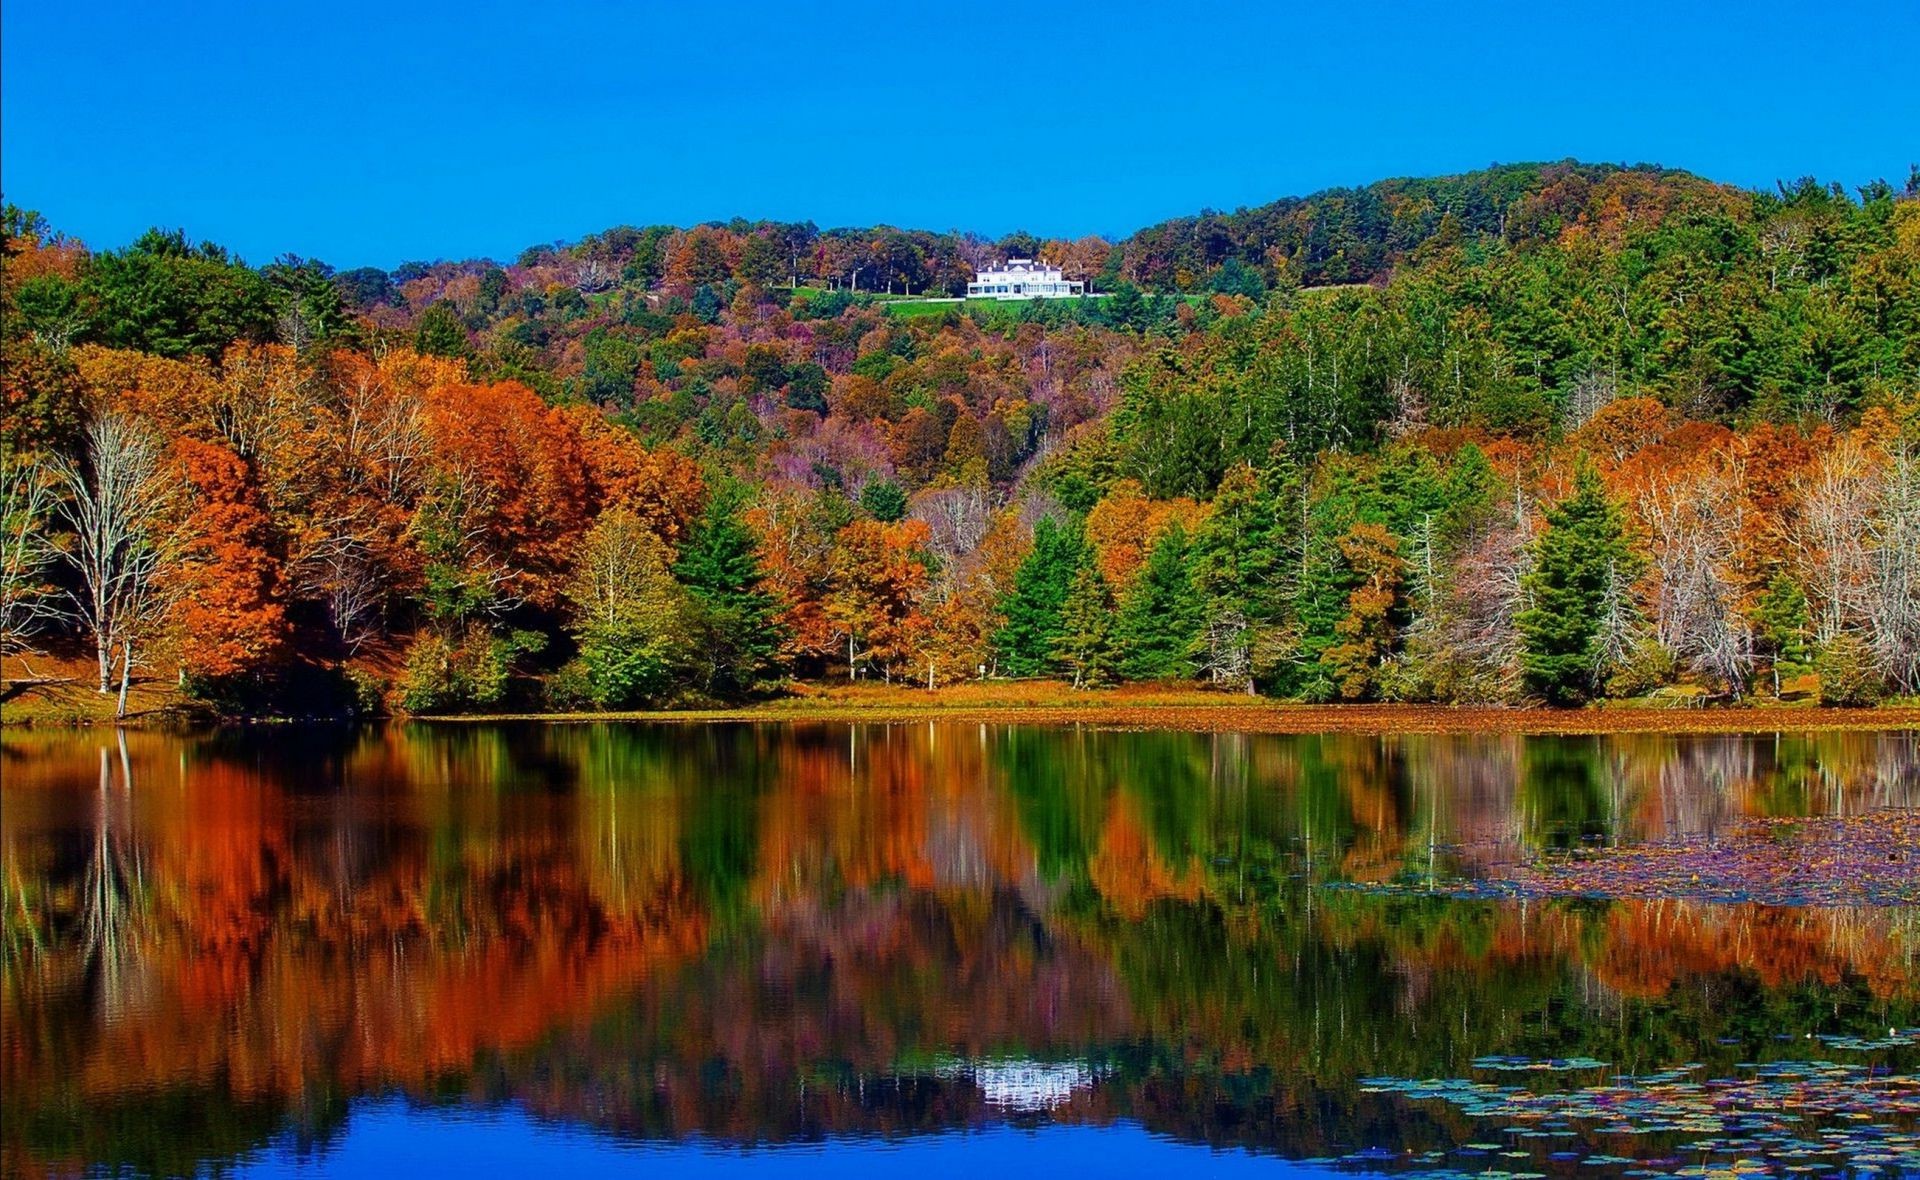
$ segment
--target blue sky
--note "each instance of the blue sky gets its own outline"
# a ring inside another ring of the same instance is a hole
[[[493,254],[619,224],[680,223],[738,216],[1039,234],[1125,233],[1156,219],[1392,176],[1436,174],[1525,159],[1651,160],[1753,187],[1809,173],[1854,185],[1882,176],[1900,183],[1920,154],[1920,2],[1728,3],[1277,3],[830,3],[434,3],[8,0],[0,8],[0,188],[96,247],[119,246],[153,223],[224,243],[256,263],[288,250],[345,266]],[[1005,87],[993,79],[1012,67],[1047,81],[1045,91]]]

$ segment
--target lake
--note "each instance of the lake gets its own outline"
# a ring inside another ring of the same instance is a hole
[[[1257,736],[924,724],[274,726],[209,734],[7,731],[0,793],[5,907],[0,1160],[9,1175],[109,1172],[278,1176],[622,1171],[695,1175],[1269,1174],[1636,1178],[1680,1173],[1920,1175],[1920,739],[1911,733],[1590,736]]]

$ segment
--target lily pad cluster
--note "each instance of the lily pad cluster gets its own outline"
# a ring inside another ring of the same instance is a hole
[[[1736,1065],[1724,1076],[1705,1076],[1708,1067],[1692,1062],[1656,1073],[1614,1076],[1546,1091],[1484,1078],[1411,1079],[1380,1077],[1361,1079],[1361,1092],[1396,1096],[1408,1102],[1438,1102],[1492,1129],[1452,1149],[1397,1156],[1367,1151],[1332,1161],[1345,1168],[1450,1178],[1467,1176],[1513,1180],[1559,1175],[1613,1175],[1636,1178],[1738,1176],[1920,1176],[1920,1076],[1869,1063],[1796,1060]],[[1539,1060],[1500,1057],[1474,1062],[1482,1073],[1604,1071],[1606,1064],[1589,1059]],[[1830,1048],[1867,1050],[1920,1044],[1920,1029],[1892,1030],[1888,1038],[1819,1037]]]

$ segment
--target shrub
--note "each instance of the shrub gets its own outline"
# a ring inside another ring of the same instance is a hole
[[[411,713],[462,712],[499,706],[506,698],[514,663],[522,655],[539,651],[546,638],[535,632],[517,631],[495,636],[485,625],[474,624],[457,641],[439,632],[428,632],[416,639],[408,654],[407,665],[400,682],[401,703]]]
[[[1629,697],[1642,696],[1652,692],[1671,680],[1676,669],[1671,653],[1653,638],[1649,636],[1640,638],[1627,652],[1623,661],[1612,673],[1606,684],[1608,695],[1615,697]]]
[[[1856,636],[1843,632],[1827,642],[1820,650],[1815,664],[1819,677],[1821,702],[1825,704],[1846,707],[1867,707],[1878,703],[1885,697],[1885,689],[1867,645]]]

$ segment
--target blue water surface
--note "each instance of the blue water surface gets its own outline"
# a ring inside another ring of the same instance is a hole
[[[544,1122],[513,1106],[484,1111],[421,1110],[397,1099],[356,1104],[341,1139],[324,1148],[304,1152],[288,1143],[240,1165],[235,1174],[265,1180],[282,1177],[630,1175],[721,1178],[748,1177],[911,1176],[921,1180],[1099,1175],[1108,1179],[1139,1176],[1355,1176],[1353,1172],[1294,1162],[1237,1149],[1219,1150],[1151,1134],[1138,1125],[1010,1127],[895,1139],[832,1138],[818,1143],[752,1149],[709,1143],[640,1143],[618,1140]]]

